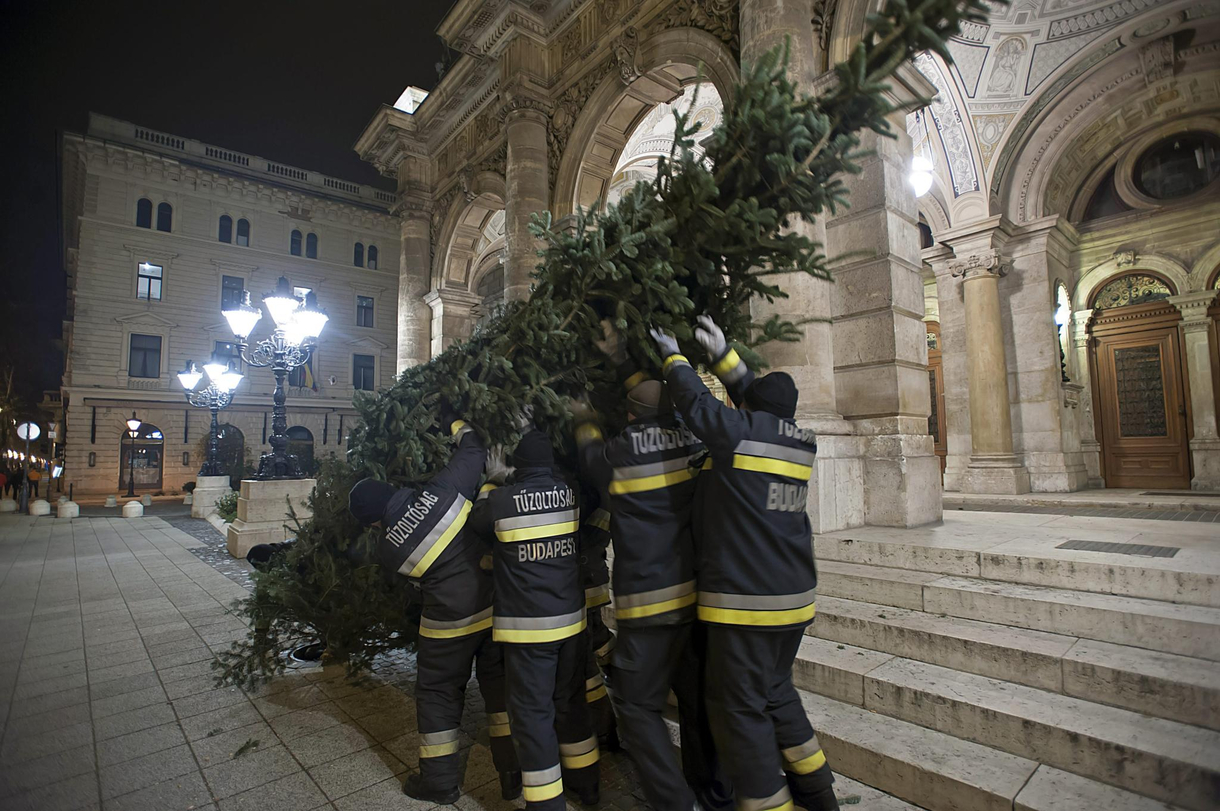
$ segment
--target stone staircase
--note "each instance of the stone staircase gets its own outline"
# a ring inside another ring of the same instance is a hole
[[[818,614],[799,655],[793,675],[835,773],[893,796],[882,801],[862,794],[860,809],[899,809],[911,804],[932,811],[1147,811],[1220,809],[1220,576],[1176,569],[1159,561],[1104,553],[1089,559],[1052,557],[1045,554],[998,554],[893,541],[858,541],[839,535],[815,538],[819,567]]]

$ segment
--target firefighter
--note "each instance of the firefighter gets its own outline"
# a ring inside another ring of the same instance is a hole
[[[698,807],[691,783],[703,793],[715,779],[714,750],[705,724],[699,687],[699,668],[692,644],[696,596],[695,565],[690,522],[697,470],[692,464],[703,454],[703,446],[673,413],[659,381],[643,379],[628,366],[626,354],[616,332],[608,326],[603,350],[618,368],[627,391],[628,427],[609,441],[604,441],[591,412],[579,404],[574,404],[582,476],[608,494],[615,556],[614,603],[619,635],[612,661],[613,696],[625,740],[635,762],[649,806],[659,809],[690,809]],[[673,749],[663,716],[671,686],[678,697],[685,776]]]
[[[509,730],[506,708],[503,649],[491,637],[493,589],[491,573],[480,562],[484,552],[477,538],[466,525],[487,455],[475,431],[461,420],[449,422],[459,445],[448,465],[423,487],[396,489],[384,482],[366,478],[354,486],[349,497],[349,509],[363,525],[385,526],[387,532],[377,551],[382,566],[410,578],[421,590],[423,607],[418,640],[416,704],[420,742],[420,773],[408,776],[402,791],[417,800],[445,805],[455,804],[460,795],[459,735],[465,692],[473,663],[488,715],[491,751],[505,800],[521,795],[521,775]]]
[[[610,604],[609,573],[607,553],[610,542],[610,513],[606,507],[607,497],[585,489],[582,493],[582,514],[580,560],[580,578],[584,588],[587,617],[586,640],[588,649],[585,668],[585,693],[593,725],[603,749],[614,751],[619,749],[616,720],[607,690],[602,669],[608,662],[617,639],[605,624],[602,613],[604,607]]]
[[[791,377],[779,371],[756,379],[711,320],[701,317],[696,338],[708,351],[711,370],[742,392],[742,409],[733,409],[713,397],[671,336],[654,328],[652,335],[664,360],[663,369],[673,400],[692,432],[708,446],[713,474],[705,484],[700,544],[698,616],[707,625],[708,709],[716,742],[735,790],[739,810],[786,811],[795,805],[812,811],[837,810],[832,775],[792,682],[791,671],[805,628],[813,620],[816,575],[806,502],[816,451],[816,437],[793,420],[799,394]]]
[[[556,476],[550,440],[537,429],[526,432],[513,453],[514,483],[492,490],[477,503],[471,520],[477,534],[492,541],[496,595],[492,619],[493,639],[503,644],[507,682],[507,706],[522,774],[526,807],[532,811],[561,811],[566,808],[564,795],[565,782],[586,806],[599,802],[599,749],[586,702],[584,674],[587,654],[585,597],[579,577],[580,504],[576,490]]]

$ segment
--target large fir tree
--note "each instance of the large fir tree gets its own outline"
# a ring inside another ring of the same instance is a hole
[[[885,81],[912,55],[928,48],[950,59],[944,43],[964,21],[984,20],[985,0],[891,0],[847,62],[836,67],[833,85],[821,98],[802,97],[785,74],[786,55],[774,51],[744,70],[701,157],[694,152],[688,120],[678,116],[673,158],[661,161],[655,181],[636,184],[616,205],[580,213],[574,229],[555,231],[547,217],[536,218],[533,231],[545,244],[530,300],[509,306],[468,341],[457,343],[430,362],[404,371],[386,391],[356,399],[363,425],[351,435],[347,463],[324,463],[312,500],[313,518],[297,527],[298,544],[271,571],[256,573],[254,594],[240,605],[253,630],[222,657],[221,680],[251,684],[283,669],[285,651],[304,641],[322,638],[329,658],[360,671],[382,653],[413,643],[417,619],[407,581],[369,562],[378,533],[361,529],[346,510],[346,492],[358,478],[369,475],[398,485],[423,482],[446,461],[453,447],[438,426],[441,403],[449,403],[476,426],[488,444],[511,445],[520,435],[513,418],[526,405],[563,451],[568,431],[567,397],[585,392],[604,414],[618,415],[616,388],[595,343],[602,335],[601,319],[610,318],[625,337],[636,363],[648,369],[660,364],[645,331],[653,325],[672,331],[696,358],[690,326],[697,314],[710,313],[751,364],[759,364],[753,346],[799,336],[799,325],[777,319],[752,324],[748,304],[753,297],[783,298],[782,279],[792,273],[831,278],[821,246],[790,226],[846,204],[843,175],[858,172],[860,130],[890,135]]]

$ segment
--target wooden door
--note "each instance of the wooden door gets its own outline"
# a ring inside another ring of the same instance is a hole
[[[1094,323],[1095,406],[1103,452],[1103,474],[1108,488],[1188,489],[1190,485],[1189,436],[1176,309],[1162,302],[1104,311]]]
[[[933,437],[935,453],[939,457],[942,477],[942,482],[946,466],[947,452],[946,419],[944,403],[944,386],[940,326],[938,322],[926,322],[927,336],[929,385],[931,400],[930,416],[928,422],[928,432]]]

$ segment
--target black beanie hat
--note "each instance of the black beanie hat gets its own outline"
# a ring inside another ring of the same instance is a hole
[[[349,494],[349,510],[363,526],[367,526],[382,519],[387,506],[396,489],[390,484],[370,478],[365,478],[358,482],[351,490]]]
[[[538,429],[532,429],[523,436],[513,452],[512,457],[512,463],[515,468],[550,468],[553,464],[552,446],[549,437]]]
[[[794,418],[798,397],[798,392],[792,377],[784,372],[772,372],[754,380],[745,393],[746,404],[753,410],[767,412],[783,418]]]

